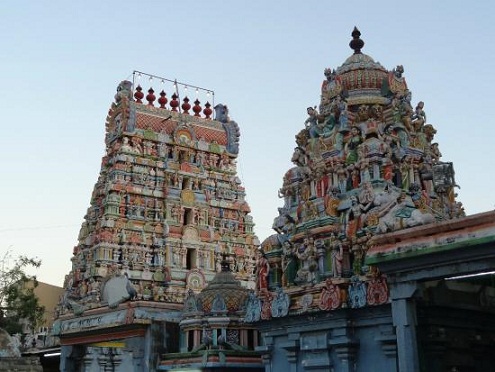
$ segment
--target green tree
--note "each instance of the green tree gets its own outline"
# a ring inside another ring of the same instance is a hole
[[[30,330],[34,331],[42,324],[45,308],[40,305],[38,297],[34,293],[35,288],[39,285],[35,275],[29,275],[26,271],[29,269],[38,269],[41,265],[41,260],[24,256],[13,258],[12,254],[9,250],[0,260],[0,327],[6,330],[9,334],[22,333],[23,324],[26,324]]]

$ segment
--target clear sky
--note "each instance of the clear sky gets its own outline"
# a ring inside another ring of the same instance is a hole
[[[495,202],[492,189],[494,184],[493,122],[495,35],[495,2],[491,1],[343,1],[300,0],[200,1],[98,1],[19,0],[0,2],[0,61],[2,86],[0,90],[1,125],[0,150],[2,170],[0,180],[0,253],[7,251],[42,258],[39,280],[62,286],[64,276],[70,271],[72,251],[98,175],[104,150],[105,119],[118,84],[137,70],[214,90],[216,102],[229,105],[231,118],[239,124],[241,131],[238,171],[245,188],[260,241],[270,235],[272,222],[283,202],[276,196],[285,172],[292,166],[290,159],[295,143],[294,135],[304,126],[306,107],[318,104],[324,67],[339,67],[352,52],[348,45],[354,25],[360,29],[365,44],[363,51],[390,70],[400,63],[404,66],[413,104],[424,100],[428,120],[438,131],[434,141],[439,142],[443,161],[454,161],[459,197],[468,215],[493,209]]]

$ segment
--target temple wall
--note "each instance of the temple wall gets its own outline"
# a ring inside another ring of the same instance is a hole
[[[90,371],[107,370],[103,368],[106,368],[115,372],[142,372],[150,370],[146,356],[150,351],[146,352],[146,346],[149,345],[145,337],[131,337],[121,340],[89,344],[93,346],[73,346],[69,345],[61,347],[61,362],[60,366],[61,370],[69,372],[72,371]]]
[[[349,311],[336,311],[329,313],[322,312],[291,317],[282,321],[271,321],[259,325],[265,344],[260,348],[265,350],[265,367],[267,372],[286,371],[363,371],[369,371],[370,364],[377,367],[373,370],[396,371],[395,342],[392,325],[391,310],[389,305]]]

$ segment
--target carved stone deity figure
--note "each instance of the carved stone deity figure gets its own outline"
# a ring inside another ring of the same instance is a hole
[[[253,291],[250,291],[248,297],[246,301],[246,310],[245,321],[249,323],[259,321],[261,316],[261,302],[260,300]]]
[[[297,273],[295,281],[299,283],[315,283],[317,278],[316,277],[318,269],[318,265],[316,255],[316,250],[312,238],[305,238],[303,243],[300,244],[296,252],[296,256],[300,261],[300,268]]]
[[[338,285],[332,283],[331,279],[327,279],[321,293],[319,308],[322,310],[332,310],[336,309],[342,305],[341,290]]]
[[[226,304],[224,299],[222,295],[218,293],[217,293],[212,303],[212,312],[216,313],[220,313],[228,311],[227,310]]]
[[[286,240],[283,244],[282,265],[283,275],[282,284],[285,286],[289,286],[294,285],[294,280],[296,276],[297,268],[297,262],[294,250],[294,246],[292,245],[290,241]]]
[[[407,84],[405,78],[402,76],[404,72],[404,67],[401,65],[399,65],[389,73],[388,78],[385,78],[382,84],[382,95],[387,96],[393,96],[394,94],[405,95],[407,91]]]
[[[343,91],[342,83],[339,75],[337,75],[336,71],[329,68],[325,68],[324,73],[326,80],[323,81],[321,89],[321,106],[325,106],[329,104],[332,99],[333,98],[341,94]]]
[[[266,257],[264,252],[261,249],[257,251],[256,274],[256,288],[258,293],[267,292],[268,290],[268,278],[270,270],[270,266],[267,258]]]
[[[332,272],[332,276],[336,278],[342,277],[343,259],[343,247],[342,245],[334,234],[332,234],[330,239],[330,246],[332,251],[331,256]]]
[[[279,286],[276,291],[276,294],[271,304],[271,313],[273,317],[282,317],[287,315],[288,313],[290,303],[290,299],[288,294],[283,292],[283,289]]]
[[[426,115],[424,109],[423,111],[424,105],[424,101],[419,101],[411,117],[412,124],[412,128],[413,128],[415,132],[420,132],[422,128],[426,123]]]
[[[322,239],[316,239],[315,242],[314,242],[318,260],[318,270],[322,275],[325,271],[325,266],[326,248],[325,241]]]
[[[324,201],[325,211],[328,216],[334,217],[338,217],[339,213],[338,211],[338,207],[340,203],[338,196],[340,190],[336,187],[332,187],[329,191],[327,195],[325,196]]]
[[[354,125],[351,129],[351,136],[345,146],[346,160],[346,165],[354,164],[358,159],[358,146],[363,142],[362,138],[362,134],[360,128]]]

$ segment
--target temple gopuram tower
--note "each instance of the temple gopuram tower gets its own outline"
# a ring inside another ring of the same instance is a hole
[[[495,267],[495,258],[486,245],[495,238],[495,215],[466,219],[462,205],[456,199],[453,164],[442,160],[438,144],[433,140],[437,130],[427,119],[422,101],[413,102],[401,64],[389,70],[361,51],[364,46],[359,30],[354,28],[350,45],[353,53],[339,68],[325,68],[319,104],[307,108],[308,117],[295,139],[296,144],[292,159],[294,166],[285,173],[279,195],[284,200],[272,225],[276,233],[264,240],[258,253],[256,295],[248,299],[245,321],[257,324],[263,338],[263,345],[257,349],[264,352],[265,371],[398,371],[419,371],[420,357],[432,362],[426,370],[445,370],[462,365],[491,365],[477,356],[459,361],[454,340],[472,338],[477,329],[491,330],[477,336],[476,347],[465,344],[462,349],[467,355],[479,349],[488,350],[481,344],[492,337],[495,323],[486,321],[494,307],[478,305],[486,300],[469,297],[468,291],[486,291],[482,285],[443,280],[458,272],[468,274]],[[447,334],[452,337],[441,337],[442,351],[451,355],[438,354],[437,336]],[[469,318],[473,323],[461,330],[457,326]]]
[[[297,288],[322,285],[344,285],[346,290],[351,281],[356,285],[363,280],[381,280],[379,274],[365,264],[366,253],[375,235],[459,217],[464,214],[461,204],[455,201],[455,183],[452,163],[442,162],[438,144],[434,142],[435,128],[427,121],[422,102],[418,102],[414,108],[404,75],[404,69],[401,65],[389,71],[360,50],[365,44],[360,38],[360,32],[355,28],[350,46],[355,52],[337,69],[325,68],[319,107],[307,107],[308,117],[303,128],[296,136],[296,146],[291,160],[295,166],[286,172],[279,194],[285,201],[273,223],[273,229],[277,232],[262,243],[262,253],[269,262],[268,277],[258,279],[260,295],[276,288],[283,287],[297,292]],[[322,301],[320,307],[337,307],[346,301],[364,301],[363,296],[339,297],[337,303]],[[386,282],[383,280],[383,296],[373,297],[373,301],[386,301]]]
[[[226,262],[234,278],[245,288],[254,288],[255,251],[259,243],[253,232],[253,221],[236,168],[240,134],[238,124],[229,118],[227,107],[206,102],[202,108],[199,98],[190,103],[188,96],[179,97],[179,89],[187,89],[212,96],[213,92],[201,88],[135,72],[134,82],[124,81],[119,85],[107,117],[105,142],[106,148],[100,171],[72,258],[72,269],[66,279],[64,296],[59,305],[54,331],[60,338],[62,347],[61,370],[85,370],[140,371],[155,370],[158,354],[179,351],[179,323],[186,293],[200,292],[222,267],[222,262]],[[140,76],[153,83],[170,83],[173,94],[169,97],[163,89],[157,96],[151,86],[145,93],[137,80]]]

